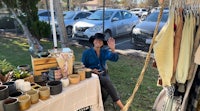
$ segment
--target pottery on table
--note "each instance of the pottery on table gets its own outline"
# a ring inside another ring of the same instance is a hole
[[[67,78],[63,78],[61,79],[62,85],[63,87],[67,87],[69,84],[69,79]]]
[[[45,100],[49,98],[50,96],[50,88],[46,86],[43,86],[38,89],[39,91],[39,97],[41,100]]]
[[[21,89],[25,81],[23,80],[25,79],[18,79],[15,81],[16,89],[22,90]]]
[[[11,82],[7,82],[3,83],[3,85],[7,85],[9,90],[9,94],[10,94],[16,91],[16,86],[14,81],[9,81]]]
[[[21,111],[22,111],[26,110],[30,108],[31,104],[30,96],[28,95],[22,95],[18,97],[19,105]]]
[[[23,92],[27,92],[27,91],[31,90],[32,87],[31,86],[30,82],[24,82],[24,83],[21,89]]]
[[[17,69],[25,71],[29,71],[30,69],[30,65],[26,64],[21,65],[17,66]]]
[[[50,81],[59,80],[63,77],[62,76],[61,69],[56,67],[52,67],[54,68],[50,68],[49,71],[48,76]]]
[[[80,75],[78,74],[72,74],[68,76],[70,83],[71,84],[76,84],[80,82]]]
[[[34,104],[38,102],[39,100],[39,95],[38,90],[30,90],[25,93],[28,95],[29,95],[31,99],[31,103]]]
[[[86,76],[85,74],[86,78],[90,78],[92,74],[91,75],[92,71],[90,68],[85,68],[85,72]]]
[[[47,86],[50,87],[50,93],[51,95],[55,95],[61,93],[62,91],[62,82],[60,81],[49,81],[48,83],[47,81]]]
[[[20,111],[18,99],[17,101],[17,98],[8,98],[3,101],[3,105],[4,111]]]
[[[80,80],[85,80],[85,75],[86,77],[85,73],[85,69],[81,68],[83,69],[78,69],[78,73],[80,76]]]
[[[3,100],[9,97],[9,90],[7,85],[1,85],[0,88],[0,100]]]
[[[24,94],[22,93],[24,92],[18,91],[12,93],[8,96],[13,97],[18,97]]]

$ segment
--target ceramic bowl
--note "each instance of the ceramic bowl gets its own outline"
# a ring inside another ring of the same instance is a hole
[[[34,104],[38,102],[39,100],[39,95],[38,90],[30,90],[25,93],[28,95],[29,95],[31,99],[31,103]]]
[[[20,111],[18,99],[17,101],[17,98],[8,98],[3,101],[3,105],[4,111]]]
[[[80,75],[78,74],[72,74],[68,76],[70,83],[71,84],[76,84],[80,82]]]
[[[18,91],[12,93],[8,96],[13,97],[18,97],[24,94],[22,93],[24,92]]]
[[[0,88],[0,100],[3,100],[9,97],[9,90],[7,85],[1,85]]]
[[[21,111],[23,111],[29,109],[31,105],[31,100],[29,95],[22,95],[18,97],[19,105]]]
[[[50,93],[51,95],[55,95],[61,93],[62,91],[62,82],[60,81],[49,81],[48,83],[47,81],[47,86],[50,87]]]
[[[49,98],[50,96],[50,88],[46,86],[43,86],[38,89],[39,91],[39,97],[41,100],[45,100]]]
[[[9,90],[9,94],[10,94],[16,91],[16,86],[14,81],[9,81],[11,82],[7,82],[3,83],[3,85],[7,85]]]

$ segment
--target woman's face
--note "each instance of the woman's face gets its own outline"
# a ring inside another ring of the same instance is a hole
[[[100,39],[94,39],[93,43],[94,45],[94,47],[99,48],[101,48],[103,45],[103,41]]]

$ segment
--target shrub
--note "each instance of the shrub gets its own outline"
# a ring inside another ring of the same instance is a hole
[[[13,70],[14,68],[15,67],[8,62],[7,61],[5,58],[4,60],[0,60],[0,73],[5,76],[8,72]]]

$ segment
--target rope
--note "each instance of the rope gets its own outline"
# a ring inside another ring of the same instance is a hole
[[[144,75],[145,72],[147,68],[148,64],[150,60],[151,51],[152,51],[154,43],[155,43],[155,38],[158,32],[158,30],[159,24],[161,20],[164,7],[164,2],[163,2],[159,5],[161,5],[161,7],[158,18],[155,30],[154,31],[153,37],[152,40],[148,53],[146,57],[145,63],[139,77],[134,89],[132,94],[127,101],[126,105],[125,106],[122,111],[127,111],[129,108],[131,104],[138,89],[142,82]]]

